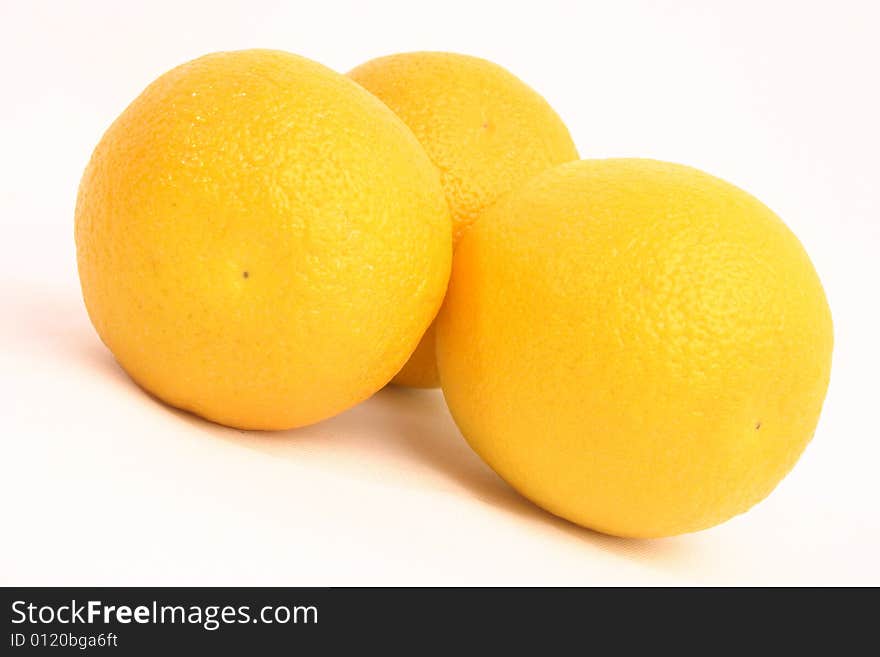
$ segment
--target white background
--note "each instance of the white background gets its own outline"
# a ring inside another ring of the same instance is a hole
[[[878,308],[880,277],[880,12],[874,2],[450,2],[165,2],[2,2],[0,21],[0,309],[0,584],[237,584],[276,585],[410,584],[880,584],[880,422],[880,314]],[[835,322],[836,344],[829,395],[815,439],[794,471],[770,498],[747,514],[710,531],[665,540],[631,541],[601,536],[553,518],[517,496],[470,452],[447,415],[439,393],[389,390],[335,419],[301,430],[262,435],[222,428],[162,406],[130,383],[101,344],[89,324],[79,293],[72,232],[75,189],[90,152],[109,123],[153,78],[179,63],[213,50],[266,47],[291,50],[343,71],[379,54],[422,49],[453,50],[487,57],[507,67],[542,93],[566,121],[584,157],[647,156],[695,165],[748,189],[780,214],[805,244],[826,286]]]

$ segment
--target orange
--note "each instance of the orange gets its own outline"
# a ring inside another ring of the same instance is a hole
[[[126,371],[143,387],[170,404],[223,424],[244,428],[279,429],[313,423],[354,405],[386,384],[414,350],[442,301],[451,261],[451,221],[437,171],[410,130],[387,107],[348,78],[307,59],[277,51],[253,50],[212,54],[173,69],[152,83],[112,124],[96,148],[82,180],[76,210],[76,246],[83,296],[95,329]]]
[[[438,365],[445,398],[465,438],[487,463],[523,495],[553,513],[600,532],[631,537],[660,537],[708,528],[746,510],[769,494],[794,464],[814,433],[829,379],[833,338],[831,317],[822,286],[800,242],[772,211],[742,190],[693,168],[653,161],[620,159],[572,162],[543,173],[490,208],[458,243],[446,300],[436,323]]]
[[[363,64],[350,72],[349,76],[385,102],[413,131],[439,169],[444,190],[451,209],[456,237],[499,197],[522,184],[532,176],[558,164],[577,159],[578,154],[566,127],[552,108],[539,94],[502,67],[483,59],[459,54],[438,52],[413,52],[382,57]],[[419,387],[435,387],[438,383],[434,353],[433,331],[429,331],[413,357],[395,378],[395,383]]]

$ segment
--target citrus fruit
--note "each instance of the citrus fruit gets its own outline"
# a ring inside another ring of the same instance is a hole
[[[410,130],[387,107],[348,78],[306,59],[279,51],[253,50],[211,54],[175,68],[152,83],[107,130],[94,152],[82,179],[76,209],[76,246],[83,296],[94,327],[125,370],[143,387],[170,404],[224,424],[242,428],[279,429],[313,423],[350,407],[386,384],[414,350],[442,301],[451,261],[451,220],[436,170]]]
[[[777,216],[752,196],[721,180],[691,168],[649,160],[619,159],[571,162],[540,175],[490,208],[458,242],[447,298],[437,320],[437,356],[443,392],[461,432],[481,457],[519,492],[553,513],[600,532],[629,537],[661,537],[708,528],[744,511],[765,497],[793,466],[815,430],[829,379],[833,327],[823,288],[801,244]]]
[[[558,164],[577,159],[578,154],[566,127],[552,108],[539,94],[502,67],[480,58],[458,54],[438,52],[414,52],[387,56],[372,60],[352,70],[348,75],[385,102],[413,131],[439,169],[442,183],[451,210],[456,237],[501,195],[517,187],[532,176]],[[395,383],[419,387],[436,387],[438,383],[434,353],[433,331],[429,331],[414,356],[394,379]]]

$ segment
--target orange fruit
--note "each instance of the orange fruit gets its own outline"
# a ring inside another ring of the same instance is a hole
[[[558,164],[577,159],[578,154],[566,127],[552,108],[539,94],[502,67],[483,59],[459,54],[438,52],[413,52],[382,57],[370,61],[349,72],[349,76],[383,101],[410,127],[440,171],[442,184],[451,209],[456,237],[499,197],[522,184],[532,176]],[[439,383],[434,355],[433,331],[429,330],[414,356],[394,379],[394,383],[419,387],[435,387]]]
[[[278,429],[313,423],[350,407],[385,385],[409,357],[442,301],[451,261],[451,221],[437,171],[410,130],[382,103],[346,77],[309,60],[279,51],[252,50],[208,55],[168,71],[145,89],[110,127],[95,150],[81,182],[76,211],[76,247],[83,294],[93,325],[122,366],[139,384],[166,402],[220,423],[243,428]]]
[[[814,433],[829,380],[833,337],[831,317],[821,283],[800,242],[772,211],[742,190],[695,169],[656,161],[619,159],[573,162],[545,172],[492,206],[457,244],[449,289],[437,322],[437,357],[444,395],[463,435],[480,456],[518,491],[551,512],[592,529],[621,536],[658,537],[704,529],[745,511],[767,495],[793,466]]]

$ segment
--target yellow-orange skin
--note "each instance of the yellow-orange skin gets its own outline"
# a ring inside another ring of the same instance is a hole
[[[647,160],[620,159],[572,162],[542,174],[489,209],[458,241],[447,298],[436,322],[438,363],[445,398],[464,436],[485,461],[523,495],[553,513],[600,532],[627,537],[661,537],[708,528],[746,510],[769,494],[795,463],[814,432],[829,380],[833,339],[831,317],[822,286],[802,245],[776,215],[752,196],[719,179],[688,167]]]
[[[481,58],[445,52],[412,52],[377,58],[361,65],[349,72],[349,76],[383,101],[410,127],[440,171],[442,184],[451,210],[456,238],[492,203],[536,174],[558,164],[577,159],[578,153],[565,125],[544,98],[504,68]],[[416,352],[394,379],[397,384],[416,387],[435,387],[439,384],[434,353],[433,330],[429,330]]]
[[[85,303],[98,334],[135,381],[166,402],[223,424],[250,429],[281,429],[313,423],[354,405],[386,384],[414,350],[442,301],[451,261],[451,221],[436,169],[410,130],[387,107],[348,78],[307,59],[276,51],[255,50],[212,54],[173,69],[152,83],[116,120],[100,141],[83,176],[76,208],[77,259]]]

